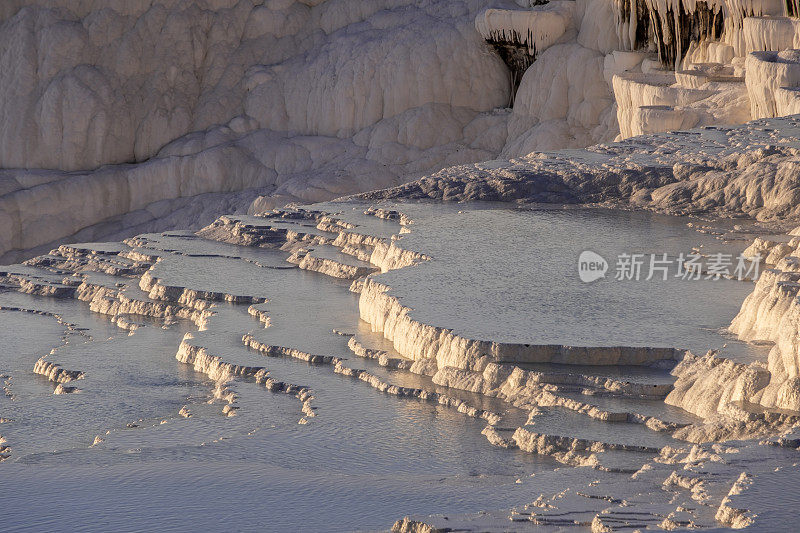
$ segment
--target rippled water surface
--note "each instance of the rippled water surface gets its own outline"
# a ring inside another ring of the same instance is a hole
[[[2,530],[274,530],[336,531],[385,529],[406,514],[465,513],[531,501],[552,487],[538,486],[530,474],[557,467],[551,459],[491,446],[480,433],[487,423],[440,405],[380,393],[359,380],[333,373],[330,365],[316,365],[285,357],[266,357],[243,346],[241,339],[247,332],[263,343],[343,358],[389,383],[441,392],[503,415],[503,427],[525,426],[527,414],[498,400],[435,386],[430,378],[379,366],[375,361],[355,358],[346,345],[352,333],[371,346],[392,351],[391,345],[358,319],[358,296],[349,290],[350,283],[291,267],[284,251],[249,248],[203,240],[184,232],[145,236],[136,245],[136,252],[162,257],[150,272],[165,285],[268,298],[254,308],[270,316],[268,329],[248,313],[248,305],[218,303],[203,330],[187,320],[166,321],[131,316],[140,327],[131,333],[91,310],[87,301],[22,294],[9,285],[0,289],[0,372],[4,386],[0,402],[0,431],[11,451],[0,467],[0,491],[3,495]],[[733,317],[752,285],[738,282],[579,282],[576,269],[578,253],[589,248],[609,259],[623,252],[678,254],[700,244],[711,248],[719,242],[686,228],[684,221],[642,213],[568,209],[517,209],[409,204],[401,207],[417,221],[399,243],[432,256],[431,262],[381,275],[418,319],[468,336],[502,341],[583,345],[676,346],[704,350],[732,341],[718,333]],[[271,392],[249,379],[236,379],[229,387],[238,396],[236,416],[224,416],[211,379],[174,359],[180,343],[188,332],[193,343],[233,364],[265,367],[274,379],[311,388],[316,416],[305,418],[295,396]],[[650,446],[669,444],[670,436],[639,425],[592,422],[572,412],[548,409],[532,424],[538,431]],[[56,385],[31,370],[40,356],[86,374],[73,394],[53,395]],[[536,370],[601,375],[651,382],[670,382],[667,371],[546,365]],[[400,230],[397,224],[361,215],[364,205],[332,204],[361,231],[388,238]],[[86,280],[147,301],[135,278],[87,271]],[[689,414],[652,400],[637,405],[653,415],[680,422],[692,422]],[[67,273],[28,266],[2,267],[23,277],[59,282]],[[317,256],[359,265],[363,263],[322,245]],[[630,399],[604,398],[608,408],[631,409]],[[128,246],[94,244],[87,247],[108,253]]]
[[[738,343],[719,332],[728,326],[752,288],[752,283],[729,280],[684,280],[677,276],[677,263],[671,264],[666,282],[659,274],[647,282],[650,254],[676,261],[680,253],[740,253],[746,245],[729,246],[710,235],[699,233],[686,225],[688,220],[650,213],[600,209],[545,207],[523,209],[497,208],[492,203],[479,208],[444,204],[434,208],[410,203],[397,206],[418,222],[400,242],[403,247],[430,254],[435,260],[380,276],[421,322],[439,325],[471,338],[519,343],[562,344],[577,346],[638,346],[687,348],[700,353]],[[578,257],[586,249],[598,253],[609,263],[606,279],[584,284],[578,276]],[[623,254],[646,254],[640,281],[615,279],[618,255]],[[745,352],[751,349],[741,345],[736,350]]]

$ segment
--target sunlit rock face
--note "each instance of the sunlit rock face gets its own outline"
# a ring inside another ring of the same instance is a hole
[[[800,86],[800,50],[786,50],[779,52],[752,52],[747,59],[747,87],[751,103],[751,113],[753,117],[762,118],[781,116],[789,114],[798,106],[796,92],[792,89]]]
[[[703,126],[741,123],[753,118],[784,116],[795,110],[795,82],[779,72],[766,72],[765,59],[756,59],[747,54],[760,51],[784,52],[796,46],[797,13],[792,4],[778,0],[751,1],[729,0],[698,1],[642,0],[635,2],[621,0],[615,3],[620,43],[630,50],[657,52],[661,66],[653,64],[649,58],[643,59],[638,67],[615,72],[614,90],[618,108],[618,121],[622,138],[646,133]]]
[[[0,167],[4,168],[0,215],[9,232],[0,237],[0,256],[42,246],[91,228],[92,238],[112,235],[112,225],[158,229],[179,223],[185,227],[205,225],[224,211],[212,208],[199,195],[227,194],[227,211],[244,210],[252,198],[234,197],[240,191],[259,188],[286,203],[294,200],[319,201],[362,190],[395,185],[412,176],[454,164],[491,158],[501,150],[507,134],[502,114],[492,113],[510,97],[504,64],[487,47],[473,27],[480,2],[380,0],[376,2],[324,1],[200,1],[192,2],[5,2],[0,15],[0,68],[11,74],[0,79],[0,117]]]
[[[787,11],[787,3],[782,0],[762,0],[758,1],[746,0],[725,0],[727,10],[725,24],[725,41],[732,46],[736,55],[742,55],[758,48],[753,48],[753,41],[761,41],[762,37],[770,38],[770,34],[775,34],[771,31],[752,31],[752,21],[775,21],[781,24],[792,19],[783,18],[783,15],[796,16],[797,13]]]
[[[469,27],[471,8],[467,3],[426,2],[415,7],[409,2],[380,2],[202,1],[192,2],[119,3],[19,2],[19,10],[6,6],[2,24],[2,69],[14,76],[5,76],[0,90],[4,123],[0,154],[0,167],[91,169],[104,164],[143,161],[157,155],[164,145],[190,132],[205,130],[243,116],[255,119],[252,127],[314,135],[349,135],[380,120],[429,103],[442,103],[485,112],[503,101],[504,91],[495,72],[498,67]]]
[[[657,52],[661,62],[668,67],[677,67],[687,55],[691,55],[695,48],[703,46],[710,42],[718,41],[731,48],[733,54],[740,56],[745,53],[748,31],[744,29],[746,19],[756,17],[771,17],[796,16],[788,4],[782,0],[614,0],[617,17],[617,30],[622,50],[650,49]]]
[[[660,61],[667,66],[675,66],[687,52],[692,44],[721,37],[724,29],[724,0],[614,0],[617,17],[617,31],[621,46],[628,50],[647,49],[655,50],[658,54]]]

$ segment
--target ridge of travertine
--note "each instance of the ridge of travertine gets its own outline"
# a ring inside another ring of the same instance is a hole
[[[701,127],[729,127],[756,119],[788,116],[800,112],[800,21],[795,0],[571,0],[486,2],[471,0],[376,0],[372,2],[215,0],[128,2],[8,0],[0,7],[0,69],[16,74],[0,82],[0,261],[19,261],[70,240],[106,240],[175,227],[198,229],[225,212],[252,212],[295,202],[318,202],[374,189],[397,186],[420,177],[455,171],[460,165],[509,163],[555,150],[583,149],[636,136]],[[662,187],[653,201],[664,209],[716,209],[721,189],[709,191],[720,174],[695,165],[691,172],[710,174],[703,188],[665,191],[666,170],[637,191],[607,191],[606,201]],[[587,192],[557,182],[531,193],[543,201],[573,201]],[[731,211],[759,209],[751,197],[742,207],[727,197],[723,207]],[[736,184],[738,197],[754,193],[752,185]],[[625,179],[623,171],[611,171],[610,179]],[[603,189],[603,177],[594,176],[594,188]],[[501,181],[507,177],[499,167],[492,177]],[[535,163],[527,170],[546,175]],[[513,193],[495,189],[497,198]],[[654,138],[637,138],[652,146]]]
[[[791,331],[796,331],[796,242],[782,243],[762,240],[751,246],[750,253],[762,253],[776,262],[759,281],[731,327],[743,339],[775,342],[769,361],[744,365],[713,354],[699,355],[669,348],[538,346],[471,339],[421,321],[392,293],[391,285],[368,273],[353,281],[361,317],[388,340],[381,350],[354,336],[347,342],[353,354],[376,362],[390,372],[406,370],[428,376],[434,385],[489,396],[530,413],[529,422],[503,427],[501,413],[460,399],[458,393],[396,384],[378,370],[362,370],[340,357],[271,344],[253,333],[241,336],[243,345],[268,357],[291,357],[364,383],[385,394],[435,403],[488,422],[483,434],[491,444],[550,457],[567,465],[589,467],[596,473],[628,480],[609,488],[602,508],[591,511],[587,527],[614,527],[627,511],[639,512],[643,493],[658,510],[642,512],[642,525],[655,516],[664,528],[718,522],[735,528],[752,522],[752,510],[742,502],[750,479],[761,475],[760,466],[736,462],[736,453],[756,455],[754,448],[776,453],[795,446],[796,439],[782,434],[800,422],[794,404],[796,353]],[[16,267],[2,274],[2,283],[21,292],[88,301],[92,310],[112,317],[123,328],[131,315],[167,322],[176,318],[190,320],[200,331],[208,327],[216,305],[226,302],[245,304],[255,323],[270,329],[271,319],[263,298],[166,284],[157,277],[158,253],[142,248],[143,238],[128,241],[135,249],[103,254],[80,246],[65,247],[28,263],[42,270],[33,274]],[[335,247],[368,262],[383,272],[437,259],[405,248],[402,235],[373,235],[335,215],[301,210],[275,211],[247,222],[229,216],[199,232],[207,238],[247,246],[280,249],[288,254],[318,245]],[[275,381],[264,367],[233,364],[203,345],[202,335],[185,335],[175,356],[213,381],[212,400],[222,402],[225,415],[240,414],[236,380],[254,381],[275,392],[294,394],[302,401],[303,425],[316,415],[311,388]],[[532,363],[642,365],[675,365],[676,384],[639,383],[634,379],[608,378],[569,372],[532,371],[518,365]],[[544,415],[552,410],[564,410],[585,423],[627,424],[656,438],[676,436],[675,449],[624,438],[591,438],[547,428]],[[554,497],[510,514],[516,519],[552,525],[567,508],[572,502]],[[702,417],[702,421],[680,423],[636,411],[635,402],[664,400]],[[609,397],[633,404],[630,408],[608,409],[597,400]],[[93,272],[115,272],[113,282],[92,281]],[[577,498],[596,493],[576,481]],[[749,439],[728,448],[709,441]],[[387,212],[374,215],[395,221],[409,218]],[[615,454],[629,454],[628,465],[615,464]],[[664,503],[656,493],[643,491],[661,491],[674,500]],[[702,511],[686,511],[692,501],[702,506]],[[291,229],[284,226],[287,219],[300,222]],[[765,437],[765,445],[753,443],[754,437]],[[403,233],[413,232],[414,225],[405,224]],[[180,416],[191,416],[189,409],[181,409]],[[701,443],[696,448],[679,440]],[[629,461],[639,461],[634,472]]]

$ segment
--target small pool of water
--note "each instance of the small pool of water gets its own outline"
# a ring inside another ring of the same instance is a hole
[[[376,278],[387,284],[418,321],[451,329],[465,337],[514,343],[557,344],[576,346],[636,346],[685,348],[701,353],[728,345],[726,350],[749,357],[762,357],[762,352],[725,334],[725,330],[752,289],[752,282],[733,280],[685,280],[678,276],[677,257],[699,248],[704,254],[741,252],[747,245],[743,242],[736,247],[687,227],[687,220],[645,212],[551,206],[521,209],[493,204],[426,204],[408,203],[390,205],[415,219],[410,232],[397,241],[400,246],[427,254],[433,259],[413,267],[384,273]],[[584,284],[578,273],[579,256],[585,251],[593,251],[608,262],[606,278]],[[616,280],[617,262],[622,254],[644,254],[640,280]],[[667,280],[659,270],[652,280],[646,281],[653,253],[659,261],[667,254]],[[357,208],[340,206],[345,218]]]

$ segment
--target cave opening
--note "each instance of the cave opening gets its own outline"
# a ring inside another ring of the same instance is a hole
[[[493,31],[486,40],[494,49],[510,70],[510,91],[508,107],[514,107],[515,97],[523,76],[526,71],[535,60],[537,55],[535,44],[529,47],[528,43],[534,43],[532,35],[529,30],[526,41],[517,31],[512,30],[508,31]]]

